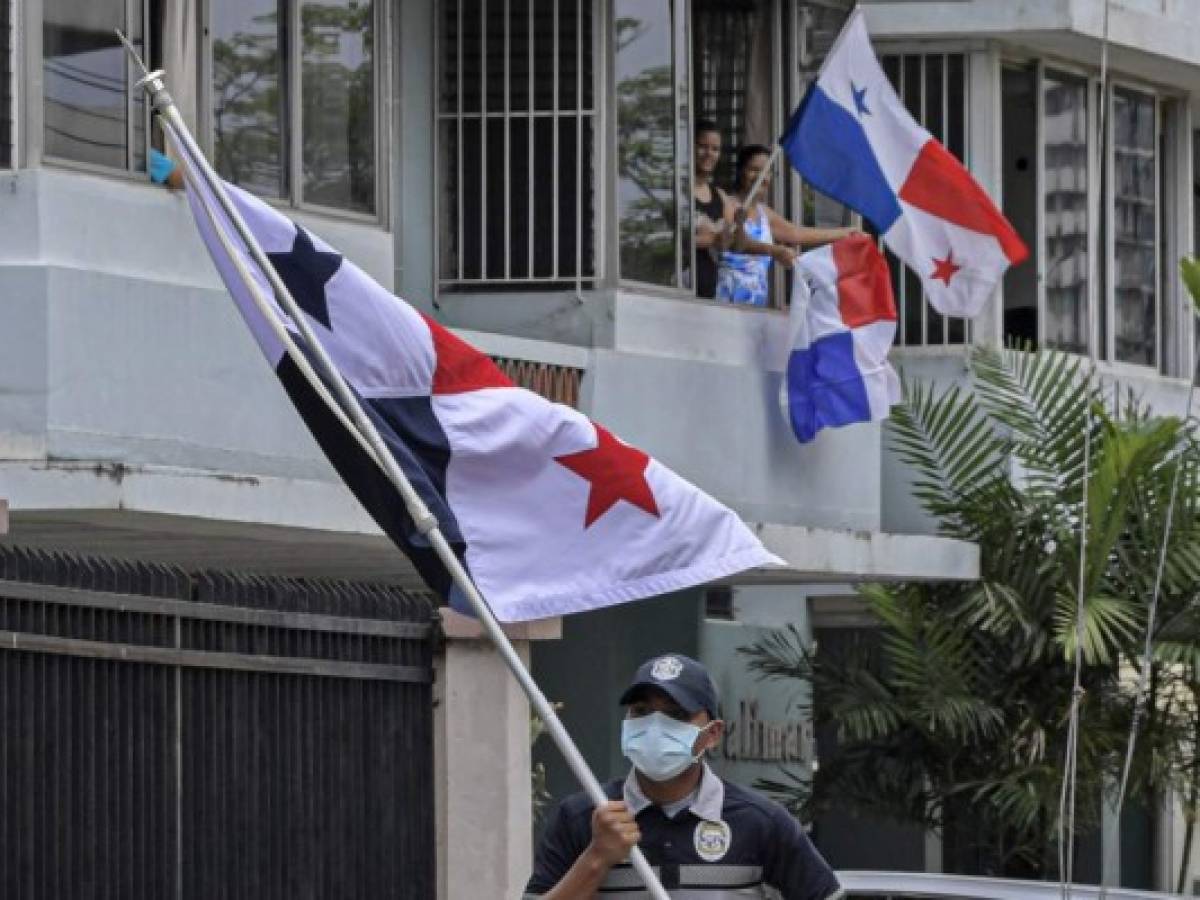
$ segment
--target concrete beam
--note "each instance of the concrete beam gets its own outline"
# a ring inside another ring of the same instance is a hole
[[[9,508],[7,499],[0,498],[0,535],[7,533],[9,525]]]
[[[766,523],[758,523],[753,528],[766,547],[788,562],[785,569],[757,569],[728,580],[733,583],[806,584],[825,582],[936,580],[975,580],[979,579],[980,553],[978,545],[969,542],[934,536],[889,534],[880,532],[843,531]]]
[[[1104,30],[1104,5],[1094,0],[1015,0],[1001,4],[990,0],[863,0],[862,5],[872,37],[878,41],[976,41],[990,38],[1029,51],[1041,52],[1077,63],[1098,66]],[[1174,5],[1167,11],[1149,11],[1109,2],[1108,35],[1111,70],[1183,90],[1194,91],[1200,88],[1200,44],[1195,39],[1195,30],[1200,24],[1200,8],[1191,3]]]
[[[0,474],[12,509],[9,542],[188,566],[208,566],[272,574],[317,575],[384,581],[414,588],[421,583],[414,570],[340,483],[158,467],[130,467],[119,464],[70,461],[0,462]],[[944,538],[763,523],[751,524],[766,546],[789,563],[786,568],[751,572],[728,579],[732,583],[794,584],[880,580],[971,580],[979,577],[979,551],[973,544]]]

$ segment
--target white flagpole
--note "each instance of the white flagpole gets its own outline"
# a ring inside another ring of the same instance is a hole
[[[149,72],[134,49],[122,34],[120,38],[145,75],[137,84],[145,89],[169,133],[200,174],[274,291],[275,297],[300,332],[334,394],[342,413],[352,419],[355,435],[372,449],[372,457],[402,498],[417,529],[426,536],[455,583],[471,605],[481,625],[517,681],[583,788],[597,806],[609,801],[600,784],[550,704],[526,668],[496,618],[440,530],[439,524],[395,461],[369,418],[362,410],[305,317],[226,192],[221,181],[196,144],[165,87],[161,71]],[[669,900],[669,896],[639,847],[633,847],[629,858],[654,900]],[[299,362],[303,356],[288,335],[286,349]]]

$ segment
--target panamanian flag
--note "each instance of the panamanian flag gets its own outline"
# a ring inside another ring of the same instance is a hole
[[[861,8],[852,14],[780,140],[794,168],[816,189],[863,215],[874,227],[890,249],[919,275],[930,303],[944,315],[973,317],[977,315],[1007,268],[1024,260],[1029,253],[1020,237],[961,163],[911,117],[881,68],[871,46]]]
[[[800,256],[794,268],[790,318],[791,340],[783,387],[785,407],[794,433],[800,442],[810,442],[821,429],[886,419],[893,404],[900,402],[900,382],[887,357],[895,337],[897,316],[887,263],[873,241],[864,235],[854,235]]]
[[[515,386],[489,358],[379,285],[330,246],[249,193],[227,184],[227,192],[400,466],[437,520],[499,620],[520,621],[587,610],[686,588],[755,567],[781,565],[734,513],[663,465],[578,412]],[[303,420],[343,480],[388,536],[408,555],[431,589],[462,611],[469,611],[427,540],[416,530],[399,495],[362,447],[322,400],[254,302],[251,291],[256,289],[304,352],[302,339],[212,196],[185,157],[189,198],[203,239],[235,303]],[[248,285],[229,254],[232,249],[254,284]]]

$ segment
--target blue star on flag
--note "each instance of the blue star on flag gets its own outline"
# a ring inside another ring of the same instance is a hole
[[[859,116],[868,115],[872,115],[866,104],[865,96],[867,91],[866,87],[858,88],[851,80],[851,87],[854,102]]]
[[[340,267],[343,257],[337,253],[317,250],[307,232],[297,224],[293,245],[289,251],[268,253],[266,255],[300,308],[327,328],[331,328],[326,291],[327,284]]]

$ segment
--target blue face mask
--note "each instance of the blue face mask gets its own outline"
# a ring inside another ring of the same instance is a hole
[[[623,755],[629,759],[636,769],[652,781],[665,781],[678,776],[698,760],[699,756],[693,754],[693,748],[703,729],[689,723],[675,720],[659,711],[639,718],[626,718],[622,723],[621,747]]]

